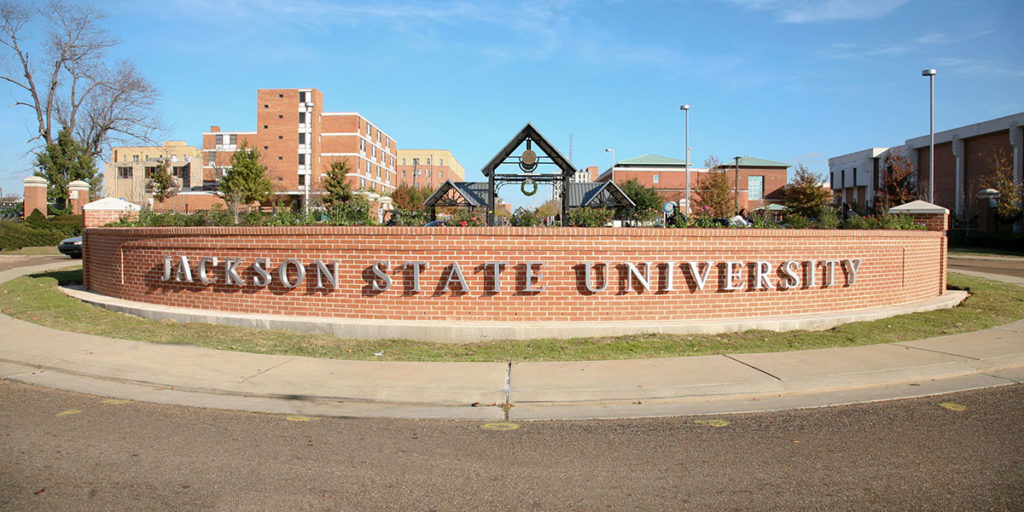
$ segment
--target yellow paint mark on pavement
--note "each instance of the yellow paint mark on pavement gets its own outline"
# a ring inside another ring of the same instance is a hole
[[[710,426],[715,428],[719,428],[724,427],[730,424],[728,421],[720,419],[703,419],[701,420],[695,420],[694,423],[699,425]]]
[[[288,421],[299,422],[304,422],[315,421],[318,419],[306,416],[287,416],[285,419]]]
[[[118,399],[105,399],[101,401],[101,403],[106,404],[118,405],[130,403],[131,401],[132,400]]]
[[[504,422],[499,422],[497,423],[490,423],[484,424],[481,428],[485,430],[502,431],[511,431],[519,429],[519,425],[514,423]]]
[[[967,408],[967,406],[962,404],[951,402],[944,402],[939,404],[940,406],[952,411],[959,412],[965,411]]]
[[[73,415],[78,414],[79,414],[83,411],[76,409],[71,409],[60,412],[56,415],[57,417]]]

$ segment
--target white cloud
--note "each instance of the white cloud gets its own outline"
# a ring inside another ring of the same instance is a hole
[[[815,23],[845,20],[869,20],[881,18],[909,2],[909,0],[729,0],[733,3],[744,7],[750,10],[769,11],[777,17],[779,21],[787,23]]]

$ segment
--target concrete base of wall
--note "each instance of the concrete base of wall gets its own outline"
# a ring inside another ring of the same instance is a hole
[[[561,339],[639,334],[712,334],[753,330],[783,331],[794,330],[823,330],[847,323],[880,319],[904,314],[953,308],[968,297],[967,291],[947,291],[940,296],[909,304],[831,313],[721,320],[698,320],[650,322],[505,322],[401,321],[241,314],[232,312],[201,310],[157,305],[123,300],[87,291],[79,287],[60,287],[68,295],[104,308],[153,320],[173,320],[180,323],[199,322],[243,327],[294,331],[303,333],[328,334],[343,338],[366,339],[401,339],[458,344],[502,340],[522,340],[552,338]]]

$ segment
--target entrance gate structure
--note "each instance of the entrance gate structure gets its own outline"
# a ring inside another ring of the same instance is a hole
[[[494,226],[497,192],[500,187],[508,183],[519,183],[524,195],[532,196],[537,191],[538,183],[549,183],[555,185],[561,200],[561,226],[568,226],[568,209],[581,207],[610,208],[635,208],[635,203],[613,182],[578,182],[571,180],[577,171],[568,160],[537,131],[529,122],[482,169],[482,173],[488,178],[488,182],[459,182],[445,181],[423,204],[429,211],[431,220],[436,219],[436,208],[440,206],[473,208],[487,206],[487,225]],[[498,173],[501,165],[518,167],[519,173]],[[516,157],[511,153],[525,143],[526,149]],[[533,149],[534,143],[545,155],[540,157]],[[538,172],[542,167],[553,168],[552,172]]]
[[[488,178],[487,224],[494,226],[497,191],[500,187],[508,183],[519,183],[524,195],[531,196],[537,191],[538,183],[560,183],[561,207],[561,226],[568,226],[568,211],[569,205],[567,192],[571,179],[576,172],[572,164],[528,122],[482,169],[482,174]],[[501,165],[513,165],[518,167],[519,172],[507,173],[498,173]],[[542,165],[546,167],[555,166],[555,172],[546,173],[538,171]],[[525,142],[526,148],[518,157],[511,154]],[[540,157],[533,149],[534,143],[545,155]]]

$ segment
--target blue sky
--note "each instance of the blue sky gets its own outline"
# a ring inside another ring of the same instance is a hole
[[[581,0],[511,1],[457,0],[348,2],[320,0],[166,0],[159,2],[109,0],[95,4],[109,14],[105,24],[121,42],[111,57],[132,59],[162,91],[160,113],[169,128],[164,138],[197,143],[211,124],[230,130],[255,130],[257,88],[314,87],[323,91],[326,111],[359,111],[397,140],[400,148],[449,148],[466,168],[468,180],[482,179],[479,169],[528,121],[568,156],[571,148],[575,166],[610,165],[609,146],[620,160],[648,153],[684,158],[684,117],[678,106],[689,103],[691,160],[699,167],[710,154],[725,160],[741,154],[807,166],[824,174],[828,157],[876,146],[893,146],[928,132],[928,80],[919,73],[925,68],[936,67],[936,131],[1024,111],[1024,3],[1019,0],[656,0],[621,1]],[[18,98],[13,88],[0,84],[0,188],[21,193],[21,180],[30,174],[31,111],[9,106]],[[501,193],[515,204],[527,202],[509,187]]]

